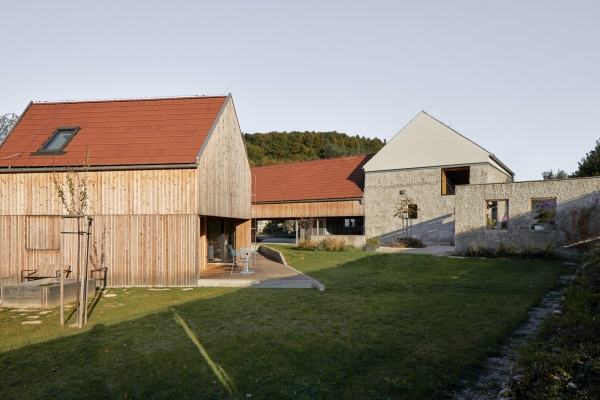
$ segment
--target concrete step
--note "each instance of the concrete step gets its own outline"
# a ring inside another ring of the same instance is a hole
[[[254,288],[314,288],[314,281],[310,280],[298,279],[293,280],[269,280],[261,281],[259,284],[251,286]]]
[[[202,279],[198,280],[198,287],[241,287],[264,288],[315,288],[315,282],[311,280],[301,279],[277,279],[260,281],[262,280],[232,279]]]

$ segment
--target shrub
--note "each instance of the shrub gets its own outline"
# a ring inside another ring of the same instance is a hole
[[[342,252],[352,252],[361,251],[362,249],[356,246],[351,245],[345,243],[342,239],[332,238],[327,238],[320,241],[316,241],[304,239],[299,240],[297,244],[297,249],[303,251],[319,251]]]
[[[392,241],[389,245],[389,247],[400,248],[423,248],[427,246],[420,240],[421,239],[409,237],[407,238],[397,238]]]
[[[365,246],[371,246],[378,247],[380,244],[381,238],[378,236],[375,237],[367,238],[365,242]]]
[[[341,251],[341,250],[345,243],[342,239],[332,238],[324,238],[321,243],[323,247],[323,250],[328,251],[334,252],[337,251]]]
[[[503,243],[500,243],[497,248],[492,246],[488,247],[471,248],[465,251],[456,253],[457,255],[465,257],[503,258],[531,259],[554,260],[560,258],[554,253],[554,249],[552,243],[548,243],[544,249],[540,250],[539,249],[527,250],[519,252],[515,251],[512,247],[508,246]]]
[[[309,239],[299,239],[297,243],[297,248],[298,250],[307,251],[314,251],[318,244],[316,242]]]

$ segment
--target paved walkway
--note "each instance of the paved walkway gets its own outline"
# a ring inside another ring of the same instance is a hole
[[[314,280],[298,272],[292,268],[272,260],[259,253],[256,256],[256,264],[252,265],[253,274],[247,275],[241,275],[239,267],[235,269],[232,276],[230,272],[232,268],[228,266],[215,266],[201,271],[198,286],[207,287],[241,287],[264,288],[311,288],[316,287]]]

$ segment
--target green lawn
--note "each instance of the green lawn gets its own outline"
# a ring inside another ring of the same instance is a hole
[[[398,254],[301,252],[285,246],[272,246],[284,252],[288,263],[325,284],[327,290],[195,288],[187,292],[175,287],[167,291],[151,291],[145,288],[111,289],[118,297],[100,299],[91,314],[88,326],[81,330],[59,327],[57,310],[39,317],[44,321],[42,325],[21,325],[28,314],[5,309],[0,312],[0,398],[210,398],[267,399],[333,399],[440,398],[461,379],[476,374],[485,359],[516,326],[565,271],[563,264],[550,262],[468,259]]]

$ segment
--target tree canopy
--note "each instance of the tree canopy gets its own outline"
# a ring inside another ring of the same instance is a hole
[[[549,171],[542,172],[543,180],[562,179],[569,178],[569,176],[564,170],[558,169],[556,173],[555,174],[551,168]]]
[[[275,164],[322,159],[364,154],[373,154],[379,151],[385,143],[377,138],[372,139],[358,136],[349,136],[343,133],[334,132],[277,132],[245,134],[245,139],[250,165],[255,166],[271,165]]]
[[[571,176],[574,177],[579,177],[600,176],[600,140],[597,139],[595,148],[588,153],[586,155],[578,164],[579,165],[578,170],[574,172]]]
[[[13,113],[8,113],[0,116],[0,143],[2,143],[8,134],[12,129],[18,120],[18,116]]]

